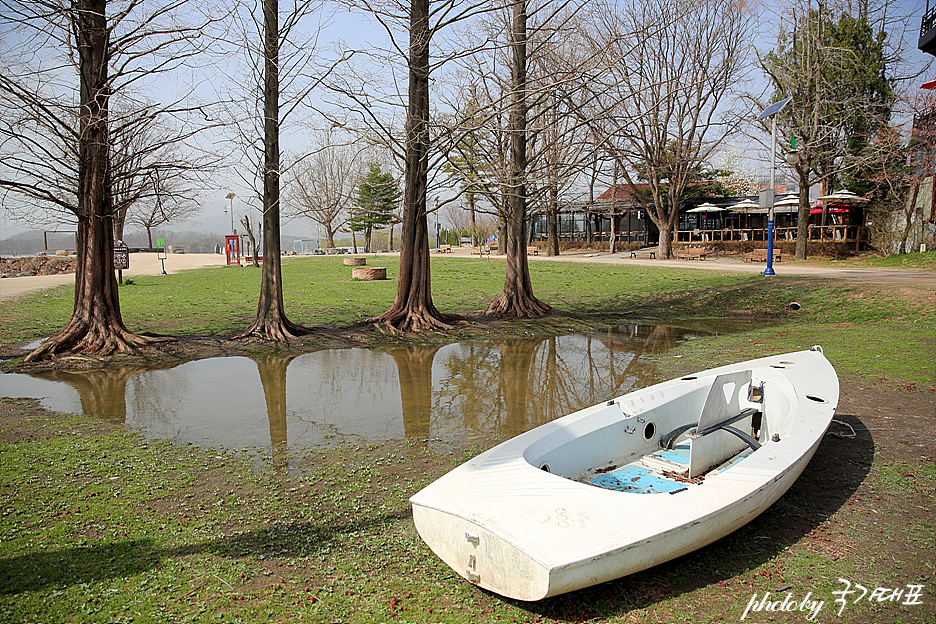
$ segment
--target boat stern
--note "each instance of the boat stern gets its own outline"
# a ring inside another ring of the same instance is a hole
[[[528,601],[540,600],[549,594],[549,572],[545,566],[520,550],[515,545],[469,520],[422,505],[414,498],[412,502],[414,523],[420,536],[433,552],[456,572],[472,584],[510,598]]]

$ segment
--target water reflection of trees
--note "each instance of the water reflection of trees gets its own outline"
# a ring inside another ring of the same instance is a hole
[[[407,347],[389,349],[388,353],[392,356],[398,371],[401,399],[401,406],[405,437],[427,437],[430,432],[430,421],[432,410],[432,365],[439,347],[405,346]]]
[[[680,333],[667,328],[651,328],[648,332],[634,327],[621,327],[594,334],[542,338],[494,340],[488,343],[468,343],[446,355],[443,365],[448,375],[435,396],[433,431],[438,435],[454,435],[465,430],[478,434],[513,435],[605,399],[657,381],[654,366],[640,358],[641,353],[658,353],[673,347]]]
[[[651,356],[667,351],[694,331],[670,326],[624,325],[585,335],[457,343],[441,347],[406,346],[375,350],[359,349],[329,350],[300,355],[279,355],[195,361],[166,370],[138,367],[118,367],[92,372],[49,371],[34,376],[69,384],[78,391],[84,413],[144,427],[151,434],[173,437],[184,434],[230,446],[272,445],[275,466],[286,462],[288,412],[293,413],[293,443],[317,442],[332,435],[381,439],[400,436],[468,440],[472,438],[512,436],[586,406],[659,381]],[[287,368],[290,372],[290,403],[287,407]],[[261,418],[264,410],[268,422],[269,442]]]
[[[36,378],[65,383],[74,388],[79,396],[83,414],[113,422],[125,423],[127,415],[127,405],[126,401],[128,381],[132,378],[153,369],[139,366],[123,366],[91,371],[68,371],[58,370],[37,372],[30,375]]]
[[[263,389],[269,423],[270,439],[273,457],[273,467],[282,472],[288,467],[287,397],[286,393],[287,367],[298,354],[292,355],[280,355],[258,356],[251,358],[256,363],[261,384]]]

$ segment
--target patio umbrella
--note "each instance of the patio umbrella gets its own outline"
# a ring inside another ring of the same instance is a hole
[[[759,203],[747,198],[736,204],[733,205],[729,208],[733,211],[745,213],[745,222],[744,227],[747,227],[748,212],[759,208]],[[745,233],[744,236],[748,236]]]
[[[746,211],[752,209],[758,208],[759,204],[751,199],[745,198],[745,199],[736,204],[732,205],[729,209],[736,211]]]
[[[843,189],[829,195],[819,197],[818,201],[829,202],[852,203],[861,203],[871,201],[866,198],[859,196],[852,192],[846,189]]]
[[[795,194],[790,194],[774,202],[774,207],[782,207],[799,206],[799,196]]]
[[[719,207],[707,202],[705,202],[697,207],[686,211],[689,213],[711,212],[724,211],[728,209]]]

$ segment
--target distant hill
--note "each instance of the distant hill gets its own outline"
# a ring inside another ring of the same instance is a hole
[[[48,234],[45,238],[41,230],[33,230],[14,235],[6,239],[0,240],[0,256],[17,256],[34,255],[42,251],[53,252],[58,249],[75,250],[75,235],[71,233]],[[186,253],[215,253],[217,249],[223,248],[224,234],[188,231],[184,232],[161,231],[153,235],[154,243],[159,238],[163,238],[167,246],[183,247]],[[148,240],[144,231],[127,234],[124,241],[131,248],[148,248]],[[292,251],[294,242],[300,237],[281,235],[281,247],[284,252]],[[45,244],[48,239],[48,250]]]

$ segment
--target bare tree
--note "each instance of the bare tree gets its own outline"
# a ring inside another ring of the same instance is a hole
[[[581,77],[593,63],[588,46],[581,45],[579,33],[587,29],[594,18],[592,9],[587,3],[559,2],[543,5],[552,9],[548,12],[541,9],[542,17],[534,15],[529,54],[529,161],[530,199],[535,211],[544,215],[547,227],[546,253],[551,256],[559,255],[559,221],[560,198],[568,198],[573,188],[581,185],[587,168],[593,162],[596,149],[588,134],[588,128],[576,110],[569,109],[572,99],[566,95],[581,82]]]
[[[292,13],[284,30],[280,29],[278,0],[262,0],[263,28],[263,169],[263,219],[262,223],[264,260],[262,268],[259,300],[255,321],[238,338],[254,336],[281,342],[285,342],[308,331],[305,327],[291,321],[286,317],[283,295],[281,261],[280,222],[280,56],[281,38],[287,37],[291,26],[295,25],[302,13]],[[304,8],[310,3],[303,3]]]
[[[40,168],[44,177],[25,175],[30,158],[2,159],[0,185],[30,201],[66,210],[78,224],[74,312],[67,325],[26,357],[28,362],[68,350],[104,354],[133,351],[156,340],[131,333],[121,318],[113,258],[115,208],[111,157],[110,100],[160,73],[178,68],[199,51],[195,43],[207,22],[187,16],[194,27],[174,20],[186,8],[186,0],[145,7],[142,1],[77,0],[69,4],[48,0],[1,0],[0,25],[17,30],[16,51],[7,46],[5,52],[24,60],[0,84],[8,101],[15,101],[20,115],[31,123],[16,142],[28,148],[27,154],[47,154],[50,162]],[[77,82],[77,107],[54,93],[58,86]],[[149,114],[166,114],[173,106],[161,106]],[[119,7],[109,16],[108,7]]]
[[[357,185],[364,171],[366,158],[364,152],[352,143],[347,135],[339,135],[333,127],[313,134],[315,143],[310,154],[293,166],[290,174],[289,191],[287,204],[291,214],[307,218],[320,227],[326,236],[326,248],[335,248],[335,233],[341,230],[347,218],[347,210],[353,200]]]
[[[579,98],[582,117],[588,119],[594,141],[613,159],[630,191],[630,200],[643,208],[659,229],[661,256],[672,257],[672,244],[683,193],[700,168],[706,165],[733,126],[722,123],[748,63],[752,16],[744,5],[730,0],[668,0],[660,1],[638,0],[622,9],[607,8],[603,22],[595,25],[590,34],[593,55],[605,60],[586,76]],[[643,181],[649,188],[649,194],[639,193],[638,186]]]
[[[363,134],[391,150],[402,163],[404,183],[401,223],[402,234],[398,286],[395,302],[384,314],[369,320],[393,333],[452,328],[445,316],[436,309],[431,296],[427,192],[429,188],[429,172],[434,168],[432,154],[435,141],[431,133],[430,102],[430,74],[454,56],[471,52],[466,50],[443,52],[433,61],[430,54],[430,46],[434,36],[443,29],[493,8],[485,0],[416,0],[382,3],[360,0],[349,4],[359,6],[382,25],[389,37],[391,49],[380,59],[382,73],[396,71],[402,64],[406,78],[405,100],[397,96],[404,90],[394,81],[384,93],[377,92],[373,73],[363,76],[345,76],[331,85],[333,91],[349,102],[354,114],[363,117]],[[396,121],[403,106],[406,111],[402,138],[398,133]],[[405,44],[401,42],[404,34],[408,38]]]
[[[527,197],[526,187],[527,165],[527,18],[527,0],[513,0],[511,7],[510,49],[511,53],[511,84],[508,129],[510,144],[506,209],[507,234],[505,283],[501,296],[488,306],[487,312],[512,315],[523,318],[539,317],[550,311],[550,306],[538,300],[533,293],[527,257],[526,217]]]
[[[237,168],[237,174],[254,189],[262,208],[262,229],[264,257],[256,319],[238,338],[255,337],[284,342],[309,331],[304,327],[289,320],[285,314],[282,283],[280,218],[281,210],[281,178],[289,173],[286,164],[301,162],[301,156],[281,154],[280,139],[283,130],[330,72],[341,63],[342,59],[319,63],[317,38],[328,19],[323,0],[298,0],[281,12],[278,0],[261,0],[254,11],[234,13],[235,19],[239,20],[242,52],[247,56],[249,76],[234,76],[232,81],[244,90],[230,97],[238,147],[250,168]]]

